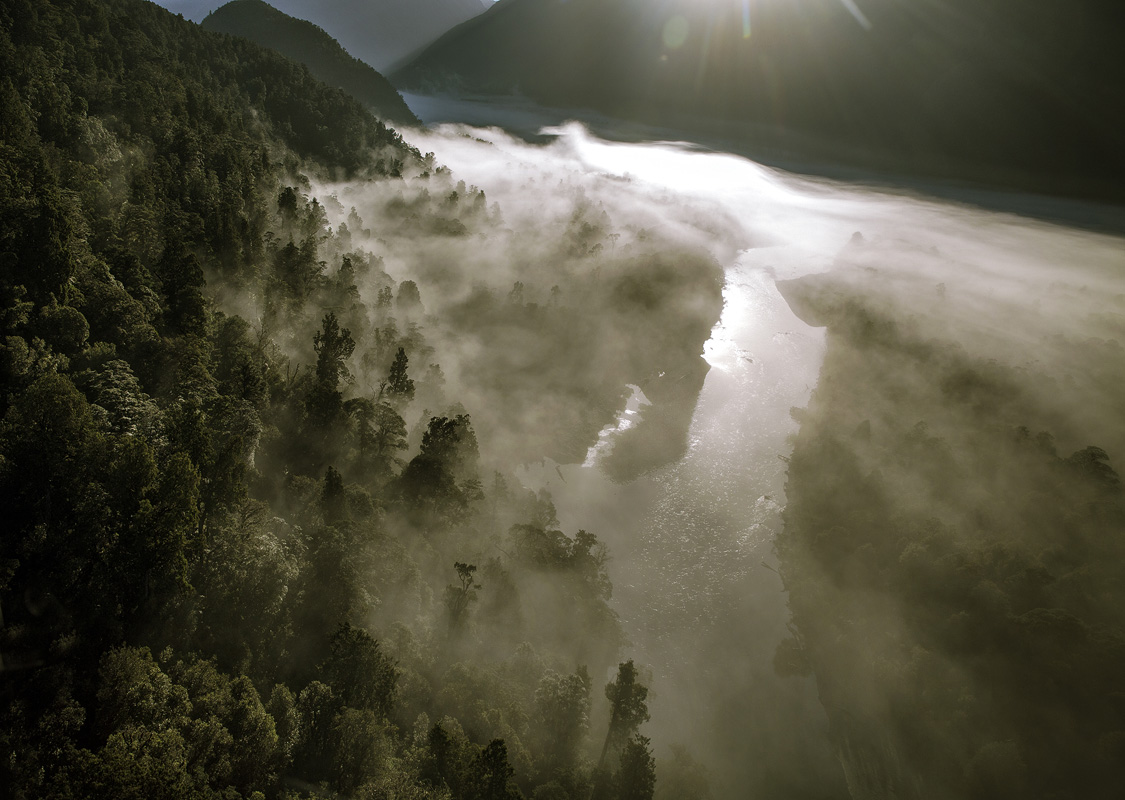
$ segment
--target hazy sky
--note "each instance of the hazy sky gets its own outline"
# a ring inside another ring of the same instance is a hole
[[[157,4],[196,22],[200,21],[210,12],[224,4],[221,0],[156,0]]]

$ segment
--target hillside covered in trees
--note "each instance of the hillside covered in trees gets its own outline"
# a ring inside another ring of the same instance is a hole
[[[1119,795],[1125,776],[1125,492],[1110,456],[1125,449],[1120,387],[1125,386],[1125,300],[1116,270],[1099,275],[1092,263],[1051,274],[1050,293],[1025,289],[1037,265],[1016,276],[985,261],[977,272],[937,251],[914,254],[925,269],[905,270],[897,243],[856,237],[841,255],[833,272],[778,284],[796,312],[810,324],[827,327],[827,349],[821,376],[808,407],[791,411],[800,426],[789,465],[784,530],[776,542],[795,627],[777,652],[776,666],[785,673],[814,675],[853,798],[1111,798]]]
[[[314,76],[325,83],[342,89],[386,121],[399,124],[418,124],[418,120],[395,89],[382,75],[365,63],[350,55],[322,29],[309,22],[289,16],[260,0],[234,0],[208,14],[200,24],[205,29],[247,38],[263,46],[276,50],[291,59],[307,66]]]
[[[479,242],[501,225],[503,213],[369,114],[355,99],[314,79],[305,68],[246,40],[213,34],[140,0],[14,0],[0,4],[0,490],[5,527],[0,542],[0,783],[17,798],[355,797],[374,798],[650,798],[655,790],[644,672],[627,659],[627,637],[611,608],[606,549],[593,531],[561,532],[550,498],[521,489],[510,470],[528,452],[582,453],[625,400],[621,383],[587,376],[594,356],[629,381],[687,368],[722,307],[717,266],[706,255],[646,231],[617,228],[592,202],[566,209],[540,271],[523,275],[514,257],[499,287],[485,274],[464,277],[464,293],[438,280],[457,270],[433,254]],[[541,374],[519,369],[511,342],[549,353],[565,338],[575,363],[549,366],[558,416],[513,414]],[[362,214],[312,190],[343,179],[372,190]],[[690,756],[678,753],[669,784],[706,793]],[[450,341],[466,347],[447,380],[440,363]],[[389,261],[397,241],[416,244],[418,262]],[[637,275],[655,261],[666,277],[646,284]],[[668,441],[682,449],[687,429],[675,428]],[[619,337],[614,349],[597,337],[609,330]]]

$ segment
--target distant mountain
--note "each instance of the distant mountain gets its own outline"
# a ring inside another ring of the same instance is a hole
[[[272,4],[281,11],[320,26],[350,53],[376,69],[384,71],[414,54],[455,26],[483,12],[492,5],[492,0],[277,0]],[[199,21],[210,11],[221,5],[221,0],[155,0],[161,5],[194,21]]]
[[[1119,197],[1125,193],[1123,139],[1125,119],[1125,63],[1116,40],[1125,28],[1125,8],[1109,0],[1063,3],[1053,0],[947,0],[941,3],[894,0],[788,0],[744,3],[728,0],[502,0],[488,12],[455,28],[389,77],[400,88],[460,89],[488,93],[518,92],[548,105],[590,108],[625,119],[791,145],[794,133],[813,137],[816,147],[802,140],[802,153],[929,174],[960,176],[1054,192]]]
[[[208,30],[244,37],[306,65],[313,75],[324,82],[342,89],[367,106],[379,116],[396,123],[417,124],[418,120],[395,89],[382,75],[363,62],[351,56],[326,32],[312,23],[291,17],[260,0],[233,0],[207,16],[200,25]]]

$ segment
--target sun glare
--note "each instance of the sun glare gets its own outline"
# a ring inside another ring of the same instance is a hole
[[[663,42],[671,50],[677,50],[685,44],[691,32],[688,20],[683,15],[675,15],[668,19],[663,30]],[[873,25],[854,0],[840,0],[840,2],[862,28],[869,31]],[[751,3],[755,0],[740,0],[742,15],[742,37],[747,40],[751,38]]]
[[[663,41],[668,48],[674,50],[680,48],[686,41],[690,32],[690,26],[687,20],[681,15],[675,15],[668,20],[665,24],[663,32]]]
[[[676,50],[682,47],[688,39],[691,32],[690,24],[684,16],[677,14],[668,19],[664,27],[662,35],[665,46],[670,50]],[[751,15],[750,6],[751,0],[741,0],[743,39],[749,39],[751,32]]]

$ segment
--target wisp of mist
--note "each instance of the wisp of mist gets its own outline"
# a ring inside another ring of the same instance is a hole
[[[1125,244],[1117,238],[958,204],[787,174],[744,158],[676,143],[625,144],[601,140],[576,123],[543,131],[555,138],[545,145],[527,144],[500,131],[449,125],[404,136],[451,170],[452,179],[483,190],[495,223],[491,230],[457,238],[427,239],[393,228],[368,245],[395,280],[416,280],[431,321],[429,339],[450,389],[499,451],[491,456],[526,462],[519,474],[529,488],[551,492],[564,530],[590,529],[610,546],[615,608],[623,620],[633,655],[652,677],[652,721],[645,727],[661,755],[671,745],[686,744],[706,763],[717,797],[747,797],[747,786],[777,796],[834,796],[844,792],[813,678],[777,677],[772,666],[776,646],[787,634],[788,610],[771,543],[785,503],[786,462],[797,427],[789,409],[806,405],[815,387],[824,351],[824,331],[802,322],[785,303],[774,282],[833,271],[846,272],[898,317],[930,320],[928,331],[980,357],[1058,379],[1041,399],[1060,420],[1058,435],[1071,450],[1097,441],[1119,460],[1125,453],[1119,385],[1082,382],[1083,362],[1058,341],[1091,341],[1090,358],[1123,357]],[[562,465],[533,454],[511,433],[533,428],[542,410],[532,394],[521,407],[522,425],[495,415],[468,372],[481,356],[470,342],[441,334],[441,310],[472,295],[475,287],[524,284],[545,303],[559,266],[544,256],[544,242],[583,214],[599,216],[610,230],[613,250],[650,235],[709,253],[725,272],[723,312],[699,356],[711,367],[695,405],[682,457],[625,483],[610,480],[598,465],[648,401],[626,375],[601,375],[633,400],[607,412],[604,433],[595,449]],[[387,186],[358,182],[313,185],[337,226],[354,206],[366,221],[387,201]]]

